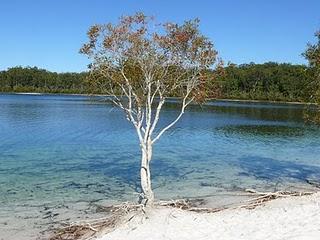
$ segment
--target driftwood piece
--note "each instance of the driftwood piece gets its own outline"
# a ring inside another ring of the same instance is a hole
[[[246,203],[238,207],[241,207],[239,208],[253,209],[257,207],[258,206],[262,205],[266,202],[279,198],[281,198],[293,196],[299,196],[310,195],[314,193],[315,192],[307,192],[287,191],[267,192],[259,192],[252,189],[246,189],[246,193],[247,192],[257,195],[257,197],[247,200]]]
[[[84,221],[68,223],[63,224],[64,226],[53,231],[53,236],[50,237],[49,240],[68,240],[89,239],[94,236],[98,232],[104,230],[106,233],[108,229],[111,230],[115,228],[121,222],[125,220],[124,216],[128,216],[129,213],[138,213],[140,209],[144,213],[144,206],[140,204],[134,204],[126,202],[119,205],[115,205],[108,207],[102,207],[101,205],[99,211],[105,211],[110,216],[103,218]],[[133,214],[127,221],[130,221],[134,216]]]
[[[224,208],[210,208],[200,207],[200,206],[205,204],[205,203],[204,199],[196,199],[192,200],[188,199],[180,199],[176,200],[166,201],[161,201],[157,203],[157,205],[162,206],[172,207],[195,212],[201,212],[212,213],[220,211],[226,209]]]
[[[232,205],[228,205],[218,208],[209,208],[201,207],[190,200],[182,199],[175,200],[169,201],[162,201],[158,203],[161,206],[167,206],[179,208],[185,210],[197,212],[201,212],[212,213],[221,211],[227,209],[233,209],[240,208],[253,209],[258,206],[262,205],[266,202],[279,198],[294,196],[298,196],[309,195],[313,194],[315,192],[304,192],[288,191],[266,192],[259,192],[253,189],[247,189],[244,191],[255,197],[248,200],[243,204],[239,206]]]

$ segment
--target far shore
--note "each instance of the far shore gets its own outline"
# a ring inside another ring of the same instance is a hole
[[[229,102],[250,103],[265,103],[282,104],[303,105],[314,105],[314,106],[318,105],[318,104],[310,102],[306,102],[288,101],[284,101],[264,100],[242,99],[235,99],[215,98],[210,98],[206,100],[209,101],[220,101]],[[54,95],[75,96],[86,96],[105,97],[111,97],[111,95],[95,94],[90,94],[70,93],[50,93],[42,92],[44,93],[38,92],[0,92],[0,94],[6,95],[4,94],[21,95]],[[173,100],[178,99],[180,98],[174,97],[167,97],[167,99],[171,99]]]

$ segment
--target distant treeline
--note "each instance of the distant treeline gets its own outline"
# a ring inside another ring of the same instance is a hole
[[[30,92],[53,93],[86,93],[86,85],[85,81],[86,79],[87,73],[60,73],[52,72],[42,69],[35,67],[14,67],[4,71],[0,71],[0,92]]]
[[[225,74],[218,79],[220,82],[222,97],[226,98],[243,99],[258,100],[281,101],[293,101],[312,102],[314,93],[316,88],[313,70],[304,65],[279,64],[277,63],[269,62],[262,64],[256,64],[252,63],[248,64],[236,65],[231,64],[225,68]]]
[[[262,64],[254,64],[254,63],[238,65],[230,64],[224,68],[223,75],[216,77],[212,77],[206,84],[206,97],[257,100],[286,101],[300,101],[307,102],[311,101],[315,90],[314,81],[312,71],[307,66],[301,65],[281,64],[270,62]],[[0,73],[0,92],[32,92],[55,93],[79,93],[83,94],[93,92],[87,82],[87,77],[88,73],[84,72],[80,73],[60,73],[52,72],[34,67],[14,67]],[[100,93],[97,89],[94,93]],[[216,76],[216,74],[211,75]]]

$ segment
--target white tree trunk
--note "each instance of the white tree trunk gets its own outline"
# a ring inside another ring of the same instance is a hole
[[[150,163],[152,156],[152,144],[150,139],[145,145],[145,147],[142,147],[142,153],[141,166],[140,173],[141,181],[142,195],[140,201],[142,203],[145,205],[149,205],[147,206],[153,205],[154,199],[154,194],[152,190],[151,182],[150,167]]]

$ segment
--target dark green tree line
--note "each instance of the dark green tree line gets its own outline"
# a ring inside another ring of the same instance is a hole
[[[52,72],[42,69],[35,67],[14,67],[4,71],[0,71],[0,92],[38,92],[61,93],[83,93],[87,92],[85,80],[87,73],[60,73]]]
[[[226,98],[257,100],[282,101],[299,101],[308,102],[310,99],[310,95],[312,91],[312,77],[307,66],[301,65],[293,65],[285,63],[281,64],[272,62],[261,64],[254,64],[254,63],[238,65],[230,64],[224,69],[225,74],[217,79],[217,84],[221,85],[221,97]]]
[[[253,100],[286,101],[315,102],[320,100],[315,96],[319,96],[319,81],[316,81],[315,74],[320,71],[313,65],[308,66],[302,65],[294,65],[285,63],[281,64],[272,62],[261,64],[256,64],[252,63],[239,65],[229,64],[222,69],[223,74],[210,71],[207,72],[208,77],[204,84],[205,92],[205,97],[210,98],[244,99]],[[80,73],[60,73],[52,72],[34,67],[14,67],[0,73],[0,92],[37,92],[60,93],[88,93],[103,94],[104,92],[100,89],[87,84],[87,77],[88,73],[84,72]],[[132,73],[127,73],[133,75],[140,75],[132,68]],[[179,96],[179,92],[173,92],[171,96]]]

